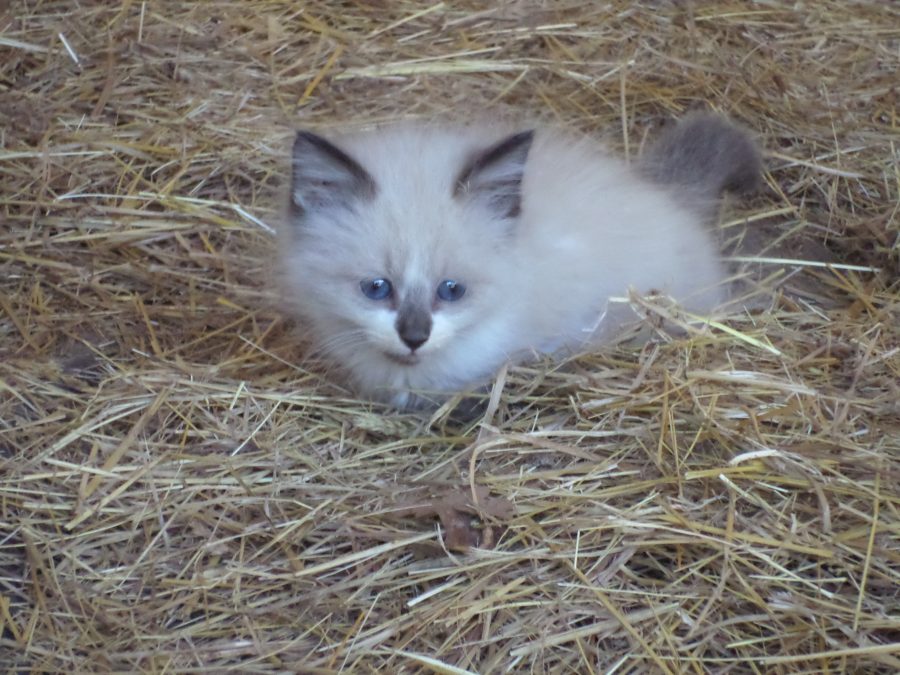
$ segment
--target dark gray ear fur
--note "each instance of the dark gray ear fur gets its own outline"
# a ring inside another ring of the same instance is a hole
[[[761,154],[751,135],[722,116],[706,112],[696,112],[687,115],[676,124],[665,130],[643,155],[639,164],[641,172],[657,182],[670,185],[708,199],[718,198],[725,190],[737,193],[748,193],[758,188],[762,169]]]
[[[302,216],[308,212],[336,207],[350,207],[355,202],[362,199],[371,199],[376,194],[376,184],[370,174],[354,159],[342,150],[324,138],[308,131],[302,130],[297,133],[293,148],[292,164],[291,209],[293,215]]]
[[[513,218],[519,215],[521,208],[521,186],[526,160],[534,138],[534,130],[528,130],[508,136],[474,156],[462,169],[457,178],[454,189],[454,197],[479,199],[500,218]]]

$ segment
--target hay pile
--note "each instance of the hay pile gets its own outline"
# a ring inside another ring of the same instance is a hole
[[[898,269],[900,9],[891,2],[439,2],[80,2],[16,0],[0,16],[0,663],[14,671],[271,672],[897,672],[900,668],[900,321]],[[645,347],[618,346],[560,364],[508,370],[486,417],[468,425],[442,410],[432,418],[393,414],[353,399],[308,362],[273,298],[268,276],[291,129],[303,124],[363,123],[454,110],[521,109],[597,134],[632,154],[654,124],[704,102],[757,130],[770,152],[766,192],[723,217],[722,235],[737,248],[765,234],[750,291],[761,308],[684,337],[659,335]]]

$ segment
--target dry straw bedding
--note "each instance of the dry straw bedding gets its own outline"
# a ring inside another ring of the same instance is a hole
[[[900,670],[900,291],[898,269],[900,8],[893,2],[442,2],[74,2],[27,0],[0,9],[0,663],[11,671],[253,672],[895,672]],[[272,294],[269,271],[291,130],[300,125],[354,124],[456,111],[522,110],[599,135],[631,155],[657,123],[701,104],[729,114],[757,132],[768,150],[766,186],[758,198],[725,211],[719,227],[727,243],[766,259],[745,266],[753,308],[684,335],[656,332],[647,345],[623,344],[559,364],[514,368],[502,375],[484,417],[466,423],[449,414],[401,415],[355,400],[304,354]]]

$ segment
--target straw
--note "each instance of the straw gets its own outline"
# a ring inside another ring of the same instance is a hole
[[[900,259],[897,75],[900,70],[900,8],[884,1],[795,3],[473,2],[79,2],[14,0],[0,16],[0,662],[12,672],[563,673],[568,672],[897,672],[900,668]],[[769,152],[766,188],[755,198],[723,209],[720,232],[742,285],[737,309],[723,316],[691,317],[653,299],[632,304],[650,318],[649,342],[623,342],[566,360],[510,367],[493,391],[488,418],[466,420],[449,405],[437,414],[398,413],[354,398],[324,362],[308,357],[270,276],[293,129],[362,126],[407,117],[523,115],[592,134],[633,157],[663,121],[701,105],[724,112],[754,131]]]

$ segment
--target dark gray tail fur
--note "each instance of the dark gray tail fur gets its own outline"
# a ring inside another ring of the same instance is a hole
[[[759,186],[762,164],[759,149],[750,135],[723,117],[709,113],[692,113],[668,129],[644,152],[640,163],[641,171],[656,182],[667,184],[703,200],[716,200],[725,190],[737,193],[749,193]]]

